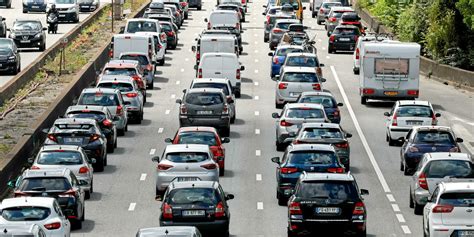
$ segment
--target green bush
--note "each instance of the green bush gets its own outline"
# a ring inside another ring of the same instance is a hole
[[[429,12],[430,18],[430,24],[427,30],[426,39],[427,44],[426,46],[428,50],[434,59],[440,59],[444,57],[447,53],[449,48],[455,48],[457,40],[456,37],[454,11],[448,9],[441,14],[440,15],[439,8],[437,10],[434,3]]]
[[[474,30],[474,0],[460,0],[456,3],[456,7],[460,12],[463,16],[463,22],[472,30]]]
[[[407,8],[403,11],[401,13],[396,24],[397,32],[398,36],[401,41],[412,42],[419,42],[424,48],[425,42],[425,34],[427,30],[429,21],[428,23],[427,6],[420,4],[413,4]]]

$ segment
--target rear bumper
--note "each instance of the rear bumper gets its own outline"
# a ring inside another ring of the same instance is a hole
[[[418,95],[408,95],[408,90],[419,90],[419,88],[401,89],[385,89],[373,88],[366,86],[368,87],[362,87],[360,88],[360,92],[361,96],[363,96],[368,99],[374,99],[387,100],[394,101],[404,99],[409,99],[407,100],[418,98]],[[363,89],[373,89],[375,93],[369,94],[363,94]],[[397,92],[397,94],[395,95],[391,95],[389,96],[384,93],[388,91],[393,92]],[[380,87],[383,87],[383,83],[384,82],[380,81]],[[401,84],[405,83],[407,82],[401,82],[403,83]]]
[[[459,225],[460,226],[455,225],[451,226],[445,225],[432,225],[430,231],[430,236],[433,237],[462,237],[462,235],[459,235],[459,231],[466,230],[474,231],[474,227],[471,226],[471,227]]]
[[[354,51],[355,47],[355,42],[341,43],[343,42],[337,42],[333,43],[329,43],[329,48],[333,49],[334,50]]]
[[[160,220],[160,226],[194,226],[198,228],[201,232],[210,232],[217,233],[215,232],[221,233],[228,230],[229,228],[229,220],[216,220],[209,222],[182,222],[164,221]]]
[[[359,222],[348,220],[332,220],[330,219],[326,220],[322,220],[316,219],[306,220],[290,219],[289,223],[290,227],[289,232],[296,234],[307,234],[312,233],[329,231],[333,233],[335,229],[336,230],[342,233],[359,233],[365,231],[366,227],[366,223],[365,220],[360,220]]]
[[[230,117],[228,116],[216,117],[209,118],[203,117],[192,117],[184,116],[180,115],[180,126],[186,127],[187,126],[210,126],[218,128],[229,127],[230,125]]]
[[[408,132],[411,128],[407,127],[390,127],[389,130],[389,135],[392,140],[397,140],[403,137],[407,137],[406,136]]]

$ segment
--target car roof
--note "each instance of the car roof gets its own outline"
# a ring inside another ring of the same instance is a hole
[[[223,89],[213,88],[192,88],[185,91],[188,93],[197,93],[202,92],[219,93],[223,93],[222,90]]]
[[[182,132],[197,131],[214,132],[218,131],[213,127],[201,126],[193,126],[191,127],[182,127],[178,129],[178,133]]]
[[[209,152],[209,147],[208,145],[196,144],[169,144],[171,145],[167,145],[165,149],[166,153],[177,152]]]
[[[335,123],[303,123],[301,129],[308,128],[314,128],[318,127],[325,128],[332,128],[341,129],[340,125]]]
[[[334,97],[330,92],[326,92],[322,91],[323,92],[313,91],[305,91],[307,92],[302,92],[301,97],[306,96],[326,96],[334,98]]]
[[[49,197],[16,197],[14,198],[7,198],[2,201],[0,205],[0,209],[18,206],[42,206],[49,207],[53,205],[55,198]]]
[[[133,80],[130,76],[124,75],[105,75],[101,76],[99,81],[98,84],[99,84],[102,82],[117,82],[128,83],[133,84]]]
[[[170,236],[183,236],[188,234],[192,234],[196,233],[195,227],[187,226],[168,226],[164,227],[159,227],[143,228],[138,231],[140,235],[136,235],[138,236],[149,237],[158,237],[163,236],[161,237]]]
[[[89,118],[59,118],[55,120],[54,124],[96,124],[96,120]]]
[[[148,54],[145,52],[140,52],[130,51],[126,51],[128,52],[124,52],[120,54],[120,56],[125,55],[133,55],[131,56],[135,55],[144,56],[148,57]],[[129,59],[128,60],[132,61],[136,61],[138,60],[133,60]]]
[[[198,79],[194,79],[192,82],[192,84],[205,83],[216,83],[227,84],[230,80],[226,78],[200,78]]]
[[[320,104],[314,103],[287,103],[285,107],[286,109],[295,108],[305,108],[322,109],[323,111],[324,107],[324,106]]]
[[[417,105],[430,106],[430,102],[429,101],[415,100],[400,100],[396,102],[401,106],[408,105]]]
[[[66,112],[66,113],[76,111],[88,110],[92,111],[103,112],[105,113],[108,110],[107,107],[103,106],[89,105],[71,105],[73,106],[69,106]]]
[[[117,93],[121,92],[117,89],[107,88],[86,88],[84,89],[83,89],[82,93],[95,93],[100,92],[105,94],[106,93]]]
[[[46,145],[41,147],[40,152],[45,151],[55,151],[59,150],[76,151],[80,151],[81,146],[71,145]]]
[[[434,160],[442,160],[451,159],[464,160],[468,161],[473,162],[473,161],[470,154],[465,153],[461,153],[455,152],[454,153],[450,152],[434,152],[432,153],[425,153],[425,156],[429,158],[428,159],[429,161]]]
[[[284,67],[283,68],[283,72],[297,72],[312,73],[316,74],[316,72],[314,68],[312,67],[304,67],[290,66],[286,66]]]
[[[469,191],[474,192],[474,184],[473,180],[469,179],[468,180],[464,179],[457,179],[459,180],[454,179],[454,180],[446,182],[441,182],[440,184],[440,188],[442,193],[451,192],[449,193],[456,192],[462,192]]]
[[[311,172],[307,172],[303,171],[301,178],[302,181],[329,181],[353,181],[355,180],[353,176],[352,176],[350,172],[346,173],[327,173]]]
[[[30,169],[25,171],[23,175],[24,178],[28,178],[47,177],[67,177],[67,175],[70,171],[69,169],[65,168],[50,168],[52,169],[47,168],[49,169],[36,170],[32,170]]]
[[[335,148],[332,145],[328,144],[290,144],[292,145],[288,146],[288,150],[289,152],[300,151],[326,151],[335,152]]]
[[[131,19],[127,19],[127,22],[144,21],[148,21],[157,22],[156,20],[147,18],[129,18]]]
[[[230,3],[226,2],[228,3],[223,3],[218,5],[217,7],[225,6],[228,7],[226,6],[231,6],[237,8],[239,8],[239,6],[234,4],[235,3]]]
[[[343,6],[334,6],[336,7],[332,7],[331,10],[332,11],[354,11],[351,7]]]
[[[300,56],[309,57],[316,57],[317,59],[317,55],[312,53],[304,52],[291,52],[293,53],[289,53],[288,52],[287,57],[296,57]]]
[[[282,44],[280,45],[276,48],[276,50],[289,48],[293,48],[302,49],[303,51],[303,47],[300,45],[283,44]]]
[[[198,180],[200,181],[174,181],[169,185],[171,185],[173,189],[178,188],[197,188],[195,187],[202,188],[214,188],[219,185],[218,184],[216,181],[202,181]]]

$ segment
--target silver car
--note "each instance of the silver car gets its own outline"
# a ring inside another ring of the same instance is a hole
[[[298,24],[301,22],[297,19],[277,19],[271,30],[269,34],[269,46],[271,50],[273,50],[277,47],[280,42],[283,35],[283,34],[287,32],[290,25],[293,24]]]
[[[294,13],[290,14],[286,12],[282,12],[278,11],[273,14],[267,14],[266,16],[266,20],[264,23],[264,42],[268,42],[271,29],[272,29],[274,24],[275,24],[276,20],[281,19],[296,19],[296,15]]]
[[[418,215],[422,214],[424,205],[427,203],[428,197],[430,197],[440,182],[445,181],[449,181],[449,178],[474,178],[474,165],[470,155],[465,153],[437,152],[439,153],[425,153],[420,162],[416,171],[412,177],[412,180],[410,184],[410,207],[414,209],[414,213]]]
[[[326,123],[331,121],[327,117],[323,106],[320,104],[292,103],[294,104],[287,104],[282,110],[281,114],[275,113],[272,114],[272,117],[276,119],[276,146],[278,151],[283,151],[289,143],[291,143],[301,127],[303,123],[309,122],[318,123]]]
[[[95,158],[88,158],[85,152],[81,147],[72,145],[50,145],[48,146],[43,146],[40,150],[35,158],[28,158],[28,163],[32,164],[31,169],[54,169],[67,168],[73,172],[85,192],[85,198],[89,200],[90,195],[93,191],[93,168],[92,164],[97,162]]]
[[[213,154],[208,145],[188,144],[174,144],[166,146],[161,159],[157,156],[153,157],[152,160],[158,163],[156,175],[156,195],[161,196],[166,190],[169,184],[174,180],[185,180],[191,178],[198,178],[203,181],[219,181],[219,166],[213,159]]]
[[[342,6],[341,2],[327,1],[329,2],[322,2],[320,6],[316,6],[313,10],[312,15],[313,19],[316,15],[317,24],[320,25],[324,22],[329,13],[330,9],[334,6]]]
[[[326,17],[325,26],[326,31],[327,29],[327,36],[329,37],[337,26],[339,25],[339,22],[343,13],[348,12],[354,12],[354,11],[351,7],[335,6],[330,9],[329,13]]]
[[[323,91],[322,82],[327,81],[323,78],[319,78],[315,68],[305,67],[284,67],[281,71],[281,75],[277,75],[274,79],[277,83],[276,82],[275,95],[275,104],[276,108],[282,108],[286,102],[295,102],[301,94],[302,92],[313,91]]]
[[[192,226],[168,226],[164,227],[159,227],[143,228],[139,229],[136,235],[136,237],[169,237],[173,236],[186,237],[202,237],[201,233],[200,232],[196,227]]]

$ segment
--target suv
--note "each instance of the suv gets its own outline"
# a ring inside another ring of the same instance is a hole
[[[71,170],[65,168],[61,169],[26,170],[18,179],[14,191],[14,197],[27,197],[31,196],[36,197],[43,197],[47,196],[56,198],[64,214],[70,221],[74,229],[78,229],[82,228],[82,221],[84,221],[85,213],[85,193],[76,177]]]
[[[176,103],[180,104],[179,117],[180,127],[193,126],[212,126],[220,129],[221,135],[227,138],[230,134],[230,110],[229,102],[221,89],[209,88],[198,88],[194,89],[188,89],[182,99],[177,99]]]
[[[236,118],[236,105],[235,101],[236,101],[235,95],[233,92],[231,81],[229,79],[221,78],[198,78],[200,79],[195,79],[193,80],[190,88],[211,88],[222,89],[227,100],[230,108],[231,123],[234,123]]]
[[[335,53],[338,51],[354,51],[356,46],[357,41],[359,36],[361,36],[361,33],[358,27],[353,25],[340,25],[335,27],[331,34],[329,38],[328,47],[328,53]]]
[[[9,36],[15,43],[18,48],[39,48],[39,51],[44,51],[46,48],[46,34],[43,32],[48,29],[42,26],[41,21],[37,20],[15,20],[12,28],[8,29],[10,31]]]
[[[322,173],[311,173],[303,172],[296,185],[295,191],[288,201],[288,236],[296,236],[300,233],[309,232],[323,231],[325,226],[330,226],[334,227],[331,231],[334,236],[334,230],[339,230],[346,233],[349,232],[354,233],[359,236],[366,236],[366,230],[367,210],[363,201],[362,195],[367,195],[369,190],[359,189],[355,179],[350,173],[344,174]]]
[[[186,181],[182,182],[176,181],[170,184],[164,196],[161,207],[160,226],[196,226],[201,232],[216,233],[221,237],[229,237],[230,211],[227,201],[233,199],[234,195],[225,193],[219,183],[215,181]]]

